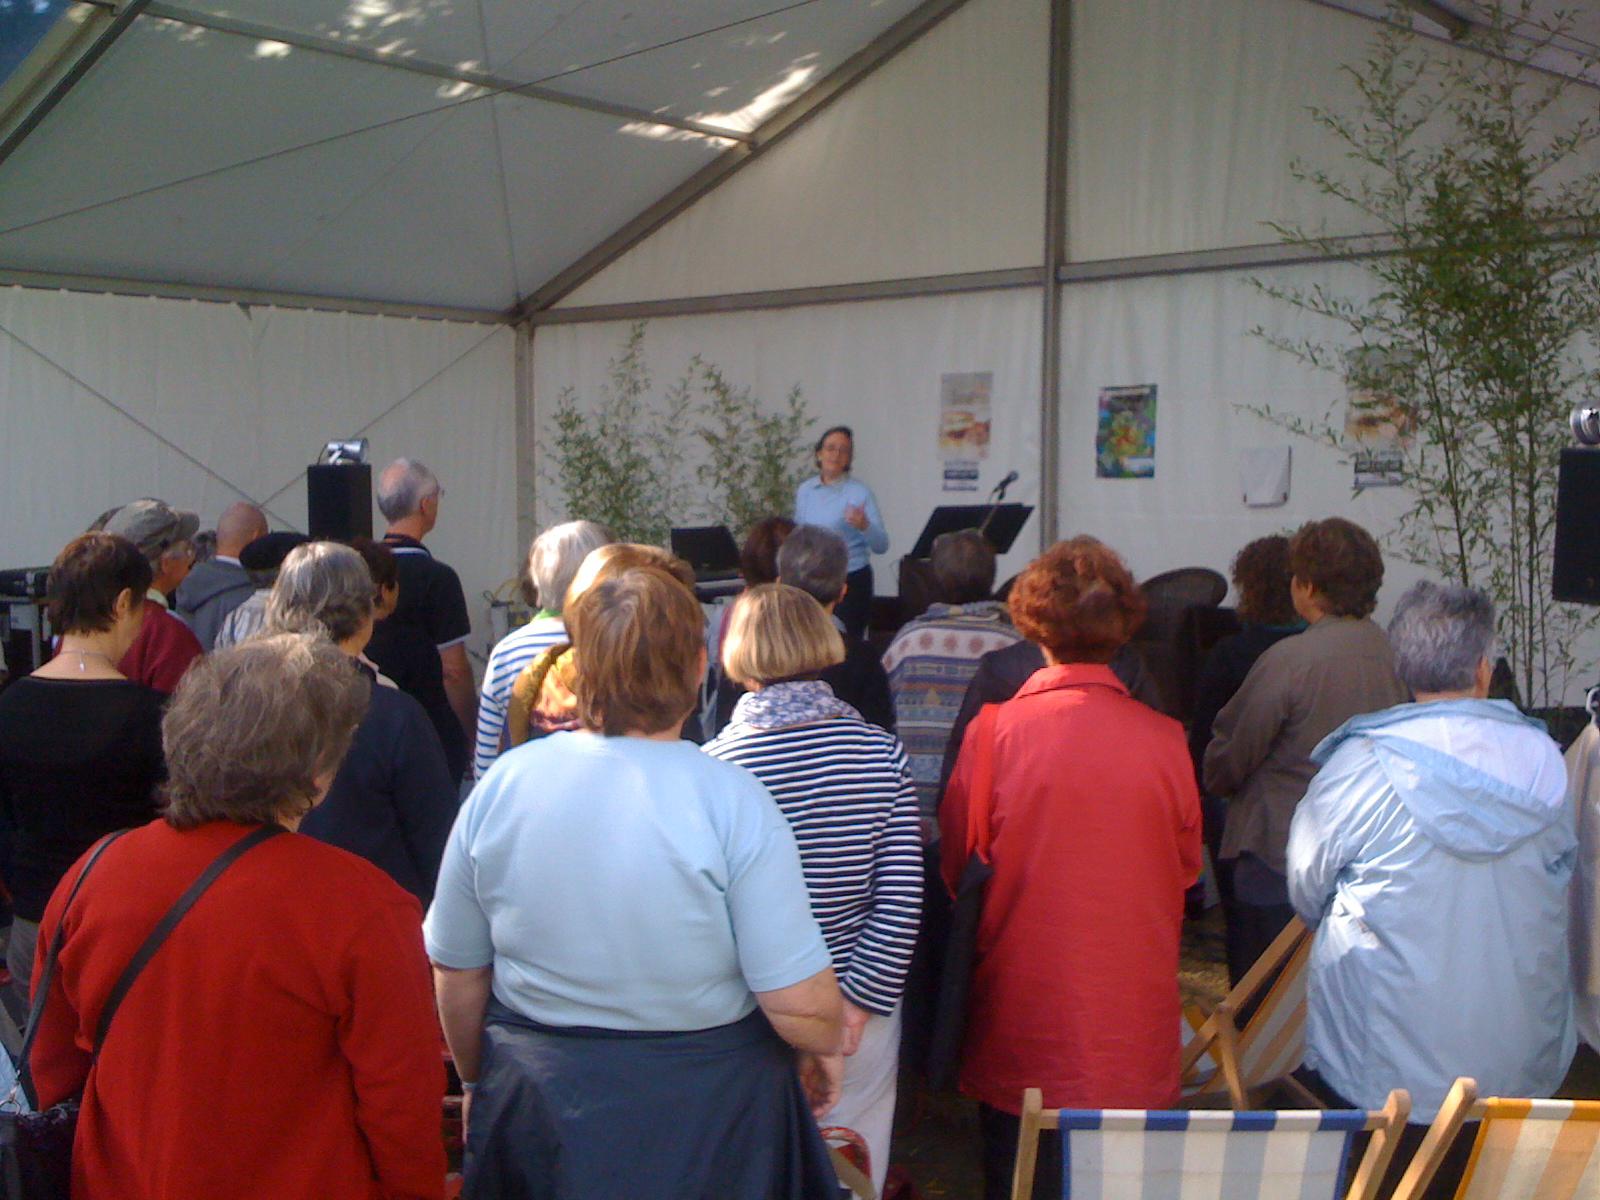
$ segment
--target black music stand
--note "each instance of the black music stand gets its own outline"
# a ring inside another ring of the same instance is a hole
[[[900,560],[898,576],[902,621],[908,621],[924,612],[937,598],[930,560],[934,540],[942,534],[968,529],[979,529],[998,555],[1009,552],[1034,509],[1022,503],[987,504],[938,506],[931,514],[911,552]]]

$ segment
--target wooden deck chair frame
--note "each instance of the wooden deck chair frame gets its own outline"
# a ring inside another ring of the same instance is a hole
[[[1296,974],[1306,972],[1313,938],[1312,931],[1296,916],[1201,1024],[1184,1049],[1179,1070],[1186,1102],[1225,1091],[1233,1108],[1241,1110],[1252,1108],[1251,1092],[1270,1083],[1283,1086],[1307,1107],[1324,1107],[1322,1100],[1289,1075],[1275,1079],[1245,1080],[1241,1063],[1256,1040],[1264,1036],[1278,1007],[1284,1003],[1295,982]],[[1237,1025],[1237,1015],[1263,988],[1267,989],[1243,1030]],[[1198,1079],[1198,1063],[1208,1051],[1217,1063],[1218,1070],[1206,1080]]]
[[[1366,1150],[1351,1179],[1344,1200],[1376,1200],[1379,1187],[1395,1153],[1410,1112],[1409,1094],[1402,1090],[1391,1091],[1383,1109],[1368,1112],[1374,1123]],[[1037,1165],[1039,1134],[1044,1129],[1059,1129],[1059,1116],[1056,1110],[1045,1111],[1040,1088],[1025,1089],[1011,1196],[1013,1200],[1031,1200]]]
[[[1502,1097],[1479,1099],[1477,1085],[1473,1078],[1463,1077],[1456,1080],[1411,1162],[1392,1195],[1391,1200],[1420,1200],[1439,1170],[1453,1142],[1466,1122],[1494,1117],[1490,1106],[1501,1103]],[[1488,1127],[1486,1123],[1481,1129],[1456,1195],[1463,1195],[1472,1182],[1473,1174]],[[1600,1107],[1593,1102],[1577,1102],[1590,1109],[1584,1116],[1600,1121]],[[1528,1120],[1550,1119],[1531,1114],[1519,1119]]]

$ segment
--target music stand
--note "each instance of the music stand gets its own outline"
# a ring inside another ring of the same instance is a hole
[[[935,507],[909,556],[914,559],[926,559],[931,557],[933,541],[941,534],[968,529],[980,529],[998,555],[1009,551],[1034,509],[1022,503],[953,505]]]
[[[912,551],[899,561],[898,578],[902,620],[908,621],[926,611],[937,598],[937,588],[930,561],[934,539],[945,533],[969,529],[979,529],[998,555],[1010,549],[1032,512],[1032,508],[1020,503],[940,506],[934,509]]]

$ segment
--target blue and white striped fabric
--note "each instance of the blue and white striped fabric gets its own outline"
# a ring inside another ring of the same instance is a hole
[[[545,650],[566,640],[564,625],[559,617],[537,618],[511,631],[492,649],[484,675],[479,703],[474,754],[474,778],[482,778],[500,753],[508,705],[516,679],[527,665]]]
[[[1060,1110],[1066,1199],[1073,1200],[1342,1200],[1346,1186],[1352,1134],[1370,1127],[1366,1111],[1205,1112],[1150,1110]]]

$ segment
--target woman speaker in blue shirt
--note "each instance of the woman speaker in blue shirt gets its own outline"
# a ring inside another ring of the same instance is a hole
[[[865,636],[873,594],[873,576],[869,555],[886,553],[889,541],[875,498],[869,486],[849,476],[853,458],[853,433],[849,426],[835,425],[824,432],[814,447],[819,474],[803,482],[797,490],[794,516],[797,523],[821,526],[841,535],[848,549],[847,593],[835,612],[852,638]]]

